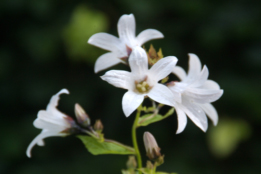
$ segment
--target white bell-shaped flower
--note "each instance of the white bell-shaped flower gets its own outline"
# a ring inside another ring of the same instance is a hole
[[[111,70],[105,73],[101,78],[111,84],[117,87],[129,90],[124,94],[122,101],[122,105],[124,114],[128,117],[133,111],[137,109],[139,105],[143,102],[145,96],[149,97],[156,102],[171,106],[174,106],[173,95],[169,88],[162,84],[158,83],[158,81],[164,78],[169,75],[172,71],[177,62],[177,58],[173,56],[166,57],[161,59],[156,63],[148,70],[148,59],[145,50],[140,47],[135,47],[132,52],[129,59],[129,63],[131,72],[120,70]]]
[[[118,30],[119,38],[116,37],[110,34],[104,33],[98,33],[91,36],[88,41],[89,44],[102,48],[102,49],[110,51],[109,53],[106,53],[100,56],[97,60],[95,64],[95,73],[108,68],[121,62],[126,63],[123,60],[127,59],[135,46],[141,46],[149,40],[162,38],[164,37],[162,33],[157,30],[153,29],[147,29],[143,31],[136,37],[135,31],[136,29],[135,19],[133,14],[129,14],[131,15],[122,15],[118,22]]]
[[[178,66],[174,67],[173,73],[179,77],[181,81],[179,82],[171,82],[168,86],[171,91],[175,94],[180,94],[181,98],[174,98],[175,102],[175,108],[177,113],[178,121],[178,126],[177,133],[181,133],[184,129],[187,123],[187,119],[186,115],[201,129],[205,132],[208,128],[208,124],[206,115],[211,119],[214,125],[216,125],[218,121],[218,115],[216,109],[209,103],[216,101],[222,96],[223,92],[217,83],[211,80],[208,80],[208,74],[209,76],[208,68],[204,65],[203,69],[201,69],[201,63],[198,57],[194,54],[189,54],[189,69],[187,75],[184,69]]]
[[[43,139],[47,137],[58,136],[65,136],[70,134],[70,130],[75,123],[71,117],[67,116],[56,108],[58,104],[59,96],[59,95],[64,93],[69,95],[69,91],[67,89],[63,89],[53,96],[52,97],[48,105],[46,110],[40,110],[37,115],[37,117],[33,124],[37,128],[42,129],[42,132],[37,136],[34,139],[30,144],[27,149],[26,153],[28,157],[31,157],[31,150],[36,143],[41,146],[45,145]]]

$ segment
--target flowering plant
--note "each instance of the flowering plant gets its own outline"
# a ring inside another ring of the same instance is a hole
[[[128,118],[136,109],[136,114],[132,129],[132,137],[133,147],[125,145],[119,142],[105,138],[103,131],[103,125],[100,119],[92,125],[90,118],[79,104],[75,104],[75,109],[76,121],[56,109],[60,94],[64,93],[69,94],[68,89],[63,89],[52,97],[46,109],[38,112],[38,117],[34,122],[35,127],[42,129],[42,131],[30,144],[26,152],[27,156],[31,158],[31,149],[36,144],[43,145],[43,139],[52,136],[65,136],[73,134],[77,136],[83,143],[90,153],[95,155],[106,154],[113,154],[130,155],[127,165],[127,169],[122,171],[123,174],[168,174],[164,172],[157,171],[157,167],[163,164],[165,156],[160,153],[160,149],[154,136],[148,132],[144,132],[144,143],[148,160],[146,166],[143,166],[142,160],[136,137],[136,129],[162,120],[172,115],[176,111],[178,122],[177,133],[181,133],[186,127],[188,117],[204,132],[208,129],[207,115],[216,126],[219,118],[217,112],[211,103],[217,100],[222,96],[223,92],[215,81],[208,80],[209,72],[207,66],[202,66],[198,57],[194,54],[189,54],[189,69],[187,74],[183,68],[176,66],[178,59],[174,56],[163,57],[161,50],[157,53],[152,45],[147,52],[142,46],[146,42],[153,39],[163,38],[163,34],[155,29],[149,29],[145,30],[135,37],[135,22],[134,15],[124,15],[119,19],[118,28],[119,38],[106,33],[101,33],[95,34],[89,38],[88,43],[106,50],[111,51],[100,56],[96,61],[94,70],[96,73],[121,62],[129,66],[130,71],[118,70],[108,70],[101,78],[101,79],[116,87],[125,89],[127,90],[122,99],[122,107],[124,115]],[[169,106],[169,111],[162,115],[160,109],[165,105]],[[147,107],[143,105],[143,101],[147,99],[151,101],[151,106]],[[181,81],[173,81],[169,80],[174,73]]]

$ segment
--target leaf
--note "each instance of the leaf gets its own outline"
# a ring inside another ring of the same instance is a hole
[[[164,119],[173,114],[174,110],[174,108],[172,108],[163,116],[159,114],[149,114],[143,115],[143,116],[139,118],[138,125],[139,126],[146,126],[152,123],[160,121]]]
[[[151,114],[147,114],[139,118],[138,125],[139,126],[146,126],[152,123],[157,122],[163,119],[164,119],[162,115],[156,114],[158,115]]]
[[[106,139],[102,142],[97,139],[93,137],[88,136],[84,136],[80,135],[81,136],[77,136],[83,143],[88,150],[88,151],[94,155],[109,154],[115,154],[124,155],[135,154],[135,150],[131,147],[124,145],[115,141]]]

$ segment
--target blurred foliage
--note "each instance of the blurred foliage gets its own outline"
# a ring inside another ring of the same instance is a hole
[[[147,49],[152,42],[156,50],[162,48],[164,56],[174,55],[179,59],[178,65],[187,68],[187,53],[194,53],[198,55],[202,63],[208,66],[210,73],[210,78],[218,82],[224,91],[224,95],[213,105],[217,108],[220,118],[220,122],[215,128],[209,123],[210,128],[205,135],[190,120],[183,134],[175,135],[177,122],[175,114],[159,122],[138,129],[139,146],[145,162],[146,157],[142,142],[142,135],[144,131],[150,131],[155,137],[165,156],[165,163],[159,167],[159,171],[174,171],[178,173],[210,174],[230,173],[243,174],[247,173],[254,174],[260,173],[261,149],[260,131],[261,127],[261,48],[261,9],[261,1],[249,0],[225,1],[189,0],[185,1],[153,0],[109,0],[85,1],[81,0],[69,1],[47,0],[0,0],[1,35],[0,46],[0,105],[1,109],[0,118],[0,174],[11,174],[102,173],[116,173],[125,168],[127,156],[107,155],[93,156],[85,150],[79,139],[74,137],[60,138],[47,138],[45,147],[35,147],[32,152],[32,159],[26,158],[25,151],[30,142],[40,131],[31,125],[39,110],[44,109],[49,101],[51,96],[63,88],[69,89],[70,95],[61,97],[59,109],[73,117],[73,107],[76,102],[80,103],[93,120],[101,119],[104,126],[104,131],[109,139],[115,139],[127,145],[131,145],[130,132],[133,116],[125,118],[121,108],[121,101],[124,90],[113,87],[100,79],[102,72],[97,75],[93,73],[93,62],[105,51],[85,43],[94,32],[106,32],[117,36],[117,24],[119,17],[123,14],[134,13],[136,20],[137,33],[148,28],[154,28],[162,32],[166,38],[144,44]],[[224,154],[222,159],[211,153],[214,147],[219,155]],[[127,67],[119,65],[113,69],[122,69]],[[252,131],[248,138],[248,130]],[[209,140],[213,145],[208,146]]]
[[[223,118],[225,119],[220,120],[218,126],[209,130],[208,139],[209,137],[209,144],[212,151],[217,157],[226,157],[232,153],[234,151],[241,141],[245,141],[246,140],[250,137],[251,133],[251,128],[248,124],[248,123],[242,120],[238,119],[227,119]]]
[[[86,38],[90,38],[93,34],[100,32],[104,32],[106,31],[108,27],[107,28],[108,23],[105,14],[101,13],[102,12],[95,11],[88,9],[86,6],[80,5],[75,8],[75,9],[72,14],[71,20],[68,26],[65,28],[63,37],[66,45],[66,51],[69,57],[73,60],[78,58],[83,59],[89,62],[93,65],[95,61],[101,52],[100,49],[95,48],[91,46],[86,46]]]

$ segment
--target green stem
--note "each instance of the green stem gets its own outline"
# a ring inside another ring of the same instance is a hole
[[[132,129],[132,138],[133,144],[136,154],[138,164],[138,168],[142,168],[142,161],[140,153],[137,142],[136,131],[136,127],[137,129],[138,122],[140,115],[142,107],[141,105],[140,105],[137,110],[136,116],[134,122]],[[138,173],[141,174],[141,172]]]

